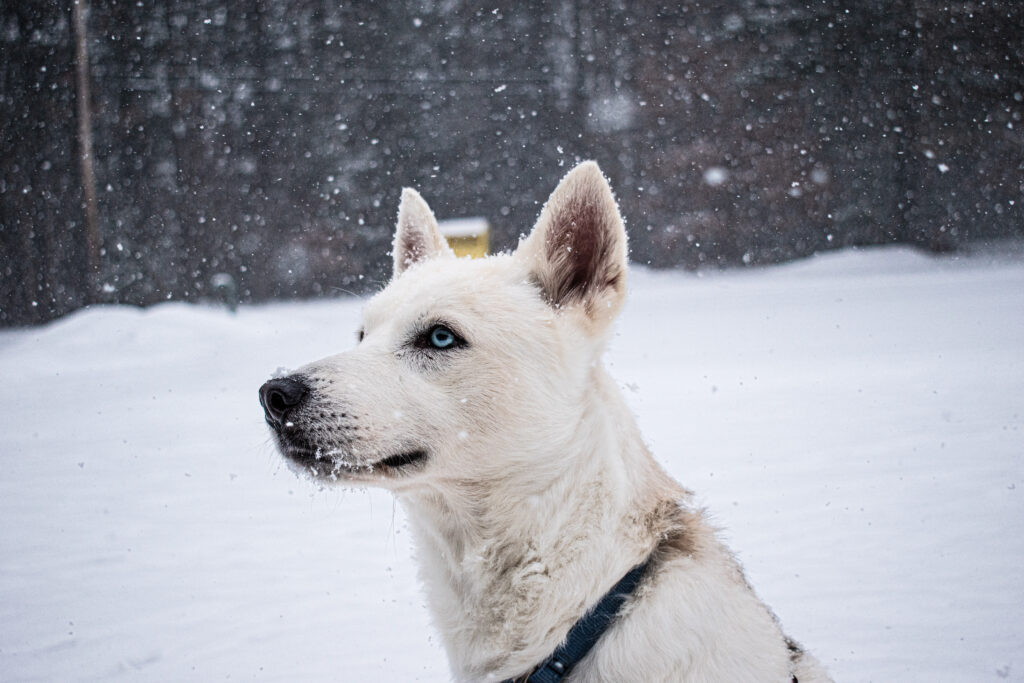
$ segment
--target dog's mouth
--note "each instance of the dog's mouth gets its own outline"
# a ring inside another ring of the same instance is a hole
[[[389,469],[400,469],[411,466],[426,460],[429,455],[423,450],[415,450],[408,452],[402,453],[386,457],[378,461],[374,466]]]
[[[317,478],[335,480],[406,474],[420,468],[429,458],[428,451],[421,449],[408,450],[373,460],[354,460],[339,449],[327,449],[310,445],[296,443],[291,439],[279,436],[279,445],[282,453],[290,463],[297,467],[304,473]]]

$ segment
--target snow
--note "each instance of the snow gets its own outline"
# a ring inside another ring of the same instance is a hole
[[[722,185],[728,178],[728,172],[725,168],[718,166],[713,166],[706,169],[703,174],[703,178],[705,183],[710,186],[715,187]]]
[[[438,225],[441,232],[445,237],[454,238],[475,237],[488,232],[489,226],[487,219],[482,217],[468,217],[464,218],[456,218],[439,221]]]
[[[701,498],[744,563],[750,580],[792,634],[827,663],[838,681],[1024,681],[1024,256],[1018,251],[936,259],[901,247],[842,252],[776,268],[695,275],[634,269],[630,297],[607,358],[660,462]],[[322,490],[294,477],[272,450],[255,391],[281,365],[292,367],[351,346],[362,302],[348,300],[241,307],[234,317],[221,309],[169,303],[150,308],[98,307],[39,328],[0,332],[0,661],[3,680],[448,680],[445,657],[424,609],[402,512],[383,491]]]

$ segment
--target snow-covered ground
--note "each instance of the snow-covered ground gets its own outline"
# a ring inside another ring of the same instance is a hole
[[[828,664],[838,681],[1024,681],[1024,256],[1005,253],[934,259],[900,247],[838,253],[776,268],[704,275],[635,270],[629,300],[608,357],[660,462],[704,500],[744,563],[751,581],[791,633]],[[294,366],[352,345],[360,300],[243,307],[235,317],[217,308],[170,304],[142,310],[114,306],[85,311],[39,329],[0,332],[0,676],[1,680],[108,680],[447,681],[447,665],[422,603],[402,511],[382,492],[322,490],[294,477],[272,450],[257,400],[256,388],[279,366]]]

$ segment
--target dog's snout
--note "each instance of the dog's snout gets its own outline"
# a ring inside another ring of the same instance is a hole
[[[284,425],[289,412],[294,411],[303,401],[310,391],[301,375],[270,380],[263,384],[259,391],[260,402],[264,410],[267,421],[278,430]]]

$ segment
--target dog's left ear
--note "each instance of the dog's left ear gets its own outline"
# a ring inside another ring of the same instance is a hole
[[[518,248],[515,257],[527,259],[534,279],[548,302],[559,309],[579,306],[593,322],[608,322],[617,314],[625,298],[627,258],[627,239],[623,223],[610,186],[595,162],[587,161],[578,165],[565,176],[547,201],[531,234]]]
[[[416,190],[409,188],[403,188],[392,252],[393,256],[393,278],[399,275],[414,264],[439,256],[454,257],[454,253],[441,233],[436,220],[429,206]]]

